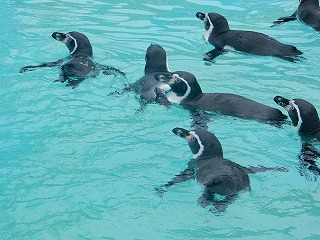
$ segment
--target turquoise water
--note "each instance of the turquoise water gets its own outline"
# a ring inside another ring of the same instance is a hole
[[[278,107],[273,101],[273,96],[280,95],[290,98],[306,98],[320,111],[319,92],[319,69],[320,37],[314,30],[298,22],[291,22],[275,28],[268,27],[279,17],[289,15],[295,10],[298,1],[201,1],[197,0],[181,1],[111,1],[87,0],[80,3],[76,0],[62,1],[38,0],[22,1],[2,0],[0,11],[1,26],[0,45],[1,49],[0,180],[0,239],[234,239],[320,239],[320,182],[309,180],[299,174],[297,156],[301,147],[299,135],[288,126],[277,128],[256,122],[213,114],[208,127],[222,142],[225,157],[243,165],[286,166],[289,172],[266,172],[250,176],[252,191],[245,193],[222,214],[216,215],[196,204],[203,188],[193,180],[174,186],[161,198],[154,194],[154,188],[165,183],[184,168],[192,155],[186,143],[170,131],[175,127],[191,128],[189,113],[177,105],[169,109],[152,103],[142,112],[136,111],[141,105],[133,92],[121,96],[108,94],[122,88],[125,80],[102,75],[85,81],[75,90],[53,82],[58,76],[58,68],[40,69],[23,74],[17,73],[21,67],[59,59],[68,55],[68,49],[50,37],[52,32],[80,31],[88,36],[93,46],[96,61],[125,71],[131,83],[143,76],[145,50],[152,43],[161,44],[167,51],[171,70],[188,70],[196,75],[205,92],[227,92],[239,94],[274,107]],[[218,58],[215,64],[206,67],[201,55],[213,48],[203,42],[203,24],[194,16],[197,11],[215,11],[228,17],[231,28],[260,31],[302,50],[307,60],[294,64],[276,58],[253,56],[231,52]]]

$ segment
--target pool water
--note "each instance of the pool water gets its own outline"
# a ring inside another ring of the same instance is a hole
[[[63,44],[52,39],[51,34],[56,31],[61,32],[77,31],[85,33],[91,41],[96,62],[124,70],[131,84],[143,76],[145,51],[151,43],[159,44],[167,51],[170,70],[185,70],[195,74],[204,92],[222,92],[235,93],[279,109],[272,99],[278,94],[288,98],[303,98],[311,102],[320,111],[319,93],[320,89],[319,76],[320,36],[313,29],[297,21],[270,28],[273,21],[280,17],[292,15],[299,1],[202,1],[198,0],[176,1],[125,1],[79,0],[58,1],[44,0],[14,1],[2,0],[0,11],[1,26],[0,45],[1,49],[0,180],[0,239],[246,239],[320,239],[320,181],[299,175],[298,156],[301,146],[299,135],[288,125],[280,128],[257,122],[212,113],[208,127],[221,141],[225,157],[245,166],[287,167],[288,172],[268,172],[250,175],[252,191],[243,194],[222,214],[214,214],[196,204],[203,188],[194,180],[172,186],[161,199],[153,189],[165,183],[185,168],[192,155],[187,143],[170,132],[175,127],[190,129],[190,117],[188,112],[179,106],[168,108],[151,103],[142,111],[137,111],[141,105],[133,92],[121,95],[111,93],[121,90],[126,82],[124,78],[101,75],[84,81],[74,90],[54,81],[58,78],[59,68],[44,68],[22,74],[18,72],[21,67],[59,59],[68,56],[68,50]],[[207,66],[202,60],[202,55],[213,48],[203,42],[203,24],[194,16],[197,11],[215,11],[227,17],[231,28],[262,32],[303,51],[306,59],[298,63],[291,63],[277,58],[256,56],[232,52],[218,57],[213,65]]]

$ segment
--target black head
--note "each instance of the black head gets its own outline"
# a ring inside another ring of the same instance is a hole
[[[174,134],[180,137],[185,139],[188,143],[191,150],[193,154],[195,159],[198,158],[204,158],[208,157],[223,158],[223,151],[221,145],[219,141],[214,134],[211,133],[205,130],[203,130],[189,131],[182,128],[175,128],[172,130]]]
[[[86,35],[83,34],[78,32],[69,32],[65,34],[65,33],[54,32],[52,35],[53,38],[66,44],[70,52],[70,53],[73,57],[81,55],[91,57],[93,56],[93,52],[92,47],[89,40]]]
[[[155,72],[169,72],[168,66],[167,55],[165,50],[159,45],[151,44],[147,49],[145,57],[146,64],[145,65],[145,74],[147,74]]]
[[[210,34],[216,34],[224,32],[230,30],[228,23],[228,22],[225,17],[217,13],[213,13],[213,12],[207,14],[200,12],[199,11],[196,15],[196,17],[202,21],[203,21],[205,29],[206,29],[207,33],[205,37],[206,39],[205,40],[207,41],[209,37]]]
[[[156,80],[165,82],[169,85],[173,93],[170,95],[168,99],[172,102],[180,103],[180,102],[184,100],[187,101],[191,101],[201,96],[202,92],[201,88],[197,81],[196,77],[192,74],[188,72],[180,71],[176,71],[176,72],[165,74],[156,74],[155,77]]]
[[[303,134],[311,134],[319,130],[320,126],[320,122],[319,117],[317,111],[313,105],[309,102],[305,100],[301,99],[294,99],[290,100],[280,96],[275,96],[274,100],[277,104],[281,106],[288,111],[288,114],[291,119],[293,128]]]

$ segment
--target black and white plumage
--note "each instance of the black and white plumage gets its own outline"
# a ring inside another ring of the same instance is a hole
[[[320,122],[317,110],[311,103],[303,99],[294,99],[290,100],[286,98],[279,96],[275,96],[274,100],[277,104],[287,110],[289,116],[292,122],[293,128],[301,134],[307,136],[314,138],[320,141]]]
[[[179,71],[167,74],[157,74],[155,78],[168,84],[173,92],[168,96],[168,100],[171,102],[180,104],[184,106],[192,107],[200,110],[217,112],[225,115],[229,115],[249,119],[255,120],[266,123],[276,125],[280,125],[286,122],[287,116],[283,114],[280,110],[257,102],[239,95],[228,93],[203,93],[201,88],[195,76],[189,72]]]
[[[54,67],[61,66],[61,71],[59,77],[55,82],[67,82],[66,86],[70,86],[75,89],[83,80],[89,77],[94,77],[98,75],[101,70],[106,75],[111,75],[109,74],[117,75],[119,74],[126,78],[125,73],[115,68],[96,63],[93,58],[93,52],[92,47],[89,40],[85,34],[78,32],[72,32],[64,33],[54,32],[52,35],[53,38],[64,43],[69,50],[70,56],[58,60],[54,62],[49,62],[34,66],[27,66],[20,69],[19,72],[24,72],[34,70],[35,68],[46,67]]]
[[[298,54],[299,55],[303,54],[295,46],[284,44],[269,36],[259,32],[238,30],[230,30],[227,19],[218,13],[207,13],[198,12],[196,15],[197,18],[203,21],[206,32],[204,34],[204,38],[205,42],[212,44],[215,48],[204,55],[204,60],[211,61],[218,56],[226,52],[225,47],[230,47],[234,50],[250,54],[265,56],[273,56],[292,62],[299,60]]]
[[[248,174],[252,173],[263,172],[270,170],[287,171],[285,168],[269,168],[260,166],[258,167],[244,167],[234,162],[224,158],[221,143],[215,135],[205,130],[199,130],[191,131],[181,128],[175,128],[171,131],[176,135],[186,140],[193,154],[193,158],[189,163],[187,168],[167,183],[156,189],[157,193],[161,196],[167,189],[177,183],[183,182],[191,179],[195,179],[204,186],[204,190],[198,201],[201,206],[206,207],[212,204],[216,208],[211,210],[225,211],[228,205],[232,203],[238,196],[238,193],[242,191],[250,190],[250,180]],[[217,195],[223,195],[225,198],[221,200],[216,199]]]
[[[159,45],[155,44],[151,44],[146,50],[145,61],[146,61],[145,65],[144,76],[134,83],[129,86],[135,93],[139,95],[140,99],[148,103],[152,102],[156,100],[161,98],[166,91],[171,88],[166,84],[155,80],[153,75],[157,74],[168,73],[169,71],[167,55],[166,51]],[[160,100],[166,101],[165,98]]]
[[[281,106],[288,111],[288,114],[292,122],[292,127],[297,131],[298,131],[301,137],[302,143],[301,153],[300,153],[299,157],[303,166],[307,168],[316,175],[320,175],[320,169],[317,165],[315,160],[320,157],[320,152],[314,147],[312,143],[314,140],[318,142],[320,141],[320,120],[316,108],[309,102],[303,99],[288,99],[281,96],[275,96],[274,101],[280,106]]]
[[[279,18],[278,20],[274,21],[272,27],[275,26],[282,24],[286,22],[297,20],[299,20],[305,24],[310,26],[315,30],[320,33],[320,11],[319,0],[301,0],[299,1],[299,5],[297,9],[292,15],[284,17]]]

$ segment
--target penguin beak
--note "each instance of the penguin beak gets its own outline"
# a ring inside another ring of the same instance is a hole
[[[173,85],[176,82],[180,82],[182,78],[177,74],[176,73],[172,74],[174,73],[167,73],[163,74],[156,74],[154,77],[157,81],[164,82],[169,85]]]
[[[55,32],[52,34],[52,37],[56,40],[63,42],[66,42],[67,40],[67,35],[63,33]]]
[[[174,134],[182,138],[186,138],[185,139],[189,136],[190,136],[190,131],[186,130],[182,128],[174,128],[172,131]]]
[[[197,12],[196,15],[196,17],[202,21],[206,20],[205,19],[205,14],[201,12]]]
[[[173,74],[171,73],[163,73],[159,74],[156,74],[154,77],[157,81],[169,83],[173,76]]]
[[[290,105],[290,100],[280,96],[278,96],[274,97],[274,99],[275,103],[284,108],[288,111],[289,111],[291,107],[290,108],[291,103]]]

